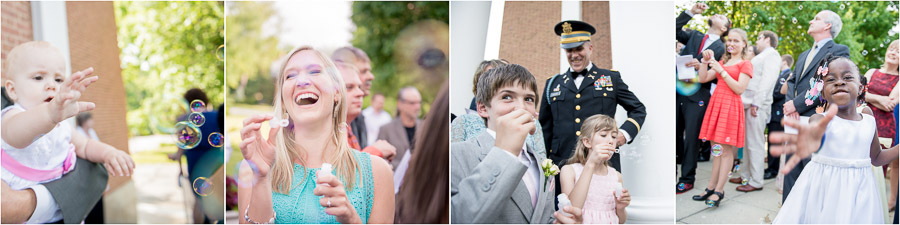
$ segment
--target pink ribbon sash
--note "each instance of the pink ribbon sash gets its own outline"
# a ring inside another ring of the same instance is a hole
[[[23,165],[6,153],[5,149],[0,149],[0,155],[2,155],[2,159],[0,159],[0,163],[4,169],[24,179],[38,182],[53,179],[59,177],[64,174],[67,173],[73,169],[75,162],[74,145],[70,145],[67,156],[63,163],[63,166],[47,170],[36,169]]]

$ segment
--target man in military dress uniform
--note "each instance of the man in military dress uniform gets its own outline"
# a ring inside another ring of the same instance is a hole
[[[646,115],[646,109],[640,101],[628,88],[617,71],[599,68],[591,63],[590,58],[593,48],[589,37],[596,32],[595,28],[585,22],[571,20],[558,23],[555,27],[555,33],[561,37],[560,46],[566,51],[566,55],[570,68],[566,73],[555,75],[547,79],[542,95],[539,117],[539,121],[542,125],[548,157],[561,167],[572,154],[576,144],[580,137],[581,123],[590,116],[600,114],[615,117],[617,105],[621,105],[628,113],[628,118],[619,129],[617,147],[631,142],[639,132]],[[608,163],[617,170],[621,171],[619,154],[614,154]]]

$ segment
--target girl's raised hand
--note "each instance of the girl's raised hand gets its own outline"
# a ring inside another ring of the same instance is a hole
[[[825,131],[828,123],[832,120],[838,110],[836,106],[830,106],[822,119],[815,121],[810,121],[809,124],[803,124],[798,120],[791,117],[784,117],[782,122],[785,126],[797,128],[798,134],[789,134],[781,132],[774,133],[770,135],[769,140],[773,144],[770,149],[771,155],[794,154],[785,164],[782,168],[781,173],[786,174],[790,172],[802,159],[808,158],[819,149]]]
[[[609,143],[604,142],[602,143],[598,143],[593,146],[588,157],[588,163],[590,163],[599,166],[604,162],[609,160],[616,149]]]
[[[269,132],[268,139],[263,139],[260,130],[263,122],[268,121],[274,118],[274,115],[262,114],[258,114],[244,120],[244,126],[241,130],[241,135],[242,141],[240,145],[241,152],[244,158],[256,165],[259,172],[257,176],[262,177],[266,177],[271,168],[275,158],[275,150],[274,139],[280,127],[272,127]]]
[[[708,49],[702,52],[702,58],[701,62],[705,64],[710,63],[712,60],[713,62],[714,53],[712,50]]]

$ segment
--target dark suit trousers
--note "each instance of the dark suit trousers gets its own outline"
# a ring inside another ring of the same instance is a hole
[[[676,152],[683,152],[681,170],[681,176],[678,182],[693,184],[695,180],[696,169],[701,149],[701,142],[698,137],[708,103],[702,106],[689,100],[684,96],[676,95]]]
[[[774,156],[771,154],[767,154],[767,158],[768,164],[766,171],[771,171],[778,172],[780,168],[780,156]],[[772,121],[767,125],[770,136],[774,132],[780,132],[784,130],[783,126],[781,125],[781,121]],[[772,149],[772,143],[767,140],[768,149]]]

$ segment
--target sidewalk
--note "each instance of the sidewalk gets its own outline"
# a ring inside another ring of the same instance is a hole
[[[696,178],[694,189],[685,193],[676,195],[676,223],[681,224],[711,223],[746,224],[769,224],[776,216],[781,206],[781,194],[776,191],[776,179],[765,180],[763,190],[746,193],[734,190],[739,185],[726,182],[724,189],[725,197],[718,208],[708,208],[703,201],[694,201],[691,197],[702,193],[709,181],[712,165],[712,161],[698,163]],[[680,174],[680,165],[677,165],[678,170],[675,180]],[[732,177],[739,177],[739,173],[734,173]],[[886,179],[886,191],[889,187],[889,183]],[[892,211],[889,218],[894,218]],[[672,187],[674,193],[674,183]]]

